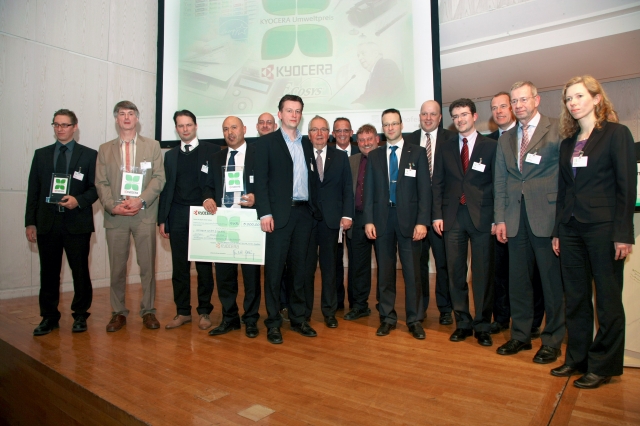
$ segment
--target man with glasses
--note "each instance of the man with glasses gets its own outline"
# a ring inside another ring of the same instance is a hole
[[[138,135],[137,128],[139,112],[135,104],[129,101],[120,101],[114,106],[113,113],[118,131],[118,138],[102,144],[99,148],[96,169],[96,186],[100,200],[105,210],[104,223],[106,230],[107,249],[110,263],[112,317],[106,328],[107,332],[116,332],[126,325],[126,319],[129,312],[125,304],[126,276],[130,247],[130,240],[133,235],[140,272],[142,291],[139,315],[142,317],[144,326],[149,329],[158,329],[160,325],[155,315],[156,310],[154,305],[155,297],[156,223],[158,216],[158,204],[157,199],[165,184],[165,175],[161,150],[158,141]],[[128,182],[141,182],[137,189],[128,184],[122,185],[123,178]],[[141,191],[138,196],[125,195],[128,187],[130,191]]]
[[[532,275],[536,263],[540,272],[546,316],[545,326],[541,335],[542,345],[533,358],[534,362],[542,364],[551,363],[557,360],[565,333],[563,288],[559,260],[553,252],[551,245],[551,237],[555,222],[556,202],[559,166],[559,150],[562,139],[559,134],[558,120],[541,115],[538,111],[540,99],[532,82],[522,81],[512,85],[510,95],[512,107],[519,124],[501,135],[498,144],[495,177],[495,206],[496,234],[499,241],[505,243],[509,240],[509,297],[512,321],[511,339],[498,349],[497,354],[512,355],[522,350],[532,350],[531,333],[534,315]]]
[[[283,321],[279,311],[279,296],[281,281],[285,264],[291,269],[291,284],[289,290],[291,329],[307,337],[314,337],[318,334],[307,322],[305,316],[305,265],[309,238],[313,225],[313,220],[322,218],[316,206],[317,186],[317,171],[311,143],[303,138],[297,127],[302,119],[303,101],[298,95],[284,95],[278,105],[278,117],[281,121],[281,129],[260,138],[256,144],[255,181],[254,185],[256,206],[261,223],[262,230],[267,233],[264,273],[264,287],[267,316],[265,323],[267,329],[267,340],[273,344],[279,344],[283,341],[280,329]]]
[[[214,154],[220,151],[220,146],[209,143],[200,143],[197,137],[197,121],[195,115],[187,110],[175,111],[173,118],[176,131],[181,140],[180,144],[165,154],[164,168],[167,181],[159,198],[158,221],[160,236],[169,239],[172,259],[172,280],[174,299],[177,310],[175,318],[165,325],[165,329],[173,329],[192,321],[191,310],[191,263],[188,259],[188,247],[190,206],[197,206],[201,204],[207,181],[210,172],[209,168]],[[212,262],[195,262],[197,274],[197,283],[198,305],[195,311],[199,314],[198,327],[206,331],[212,324],[209,315],[213,309],[211,302],[214,284]]]
[[[490,347],[493,343],[490,333],[493,289],[492,284],[494,263],[493,236],[495,228],[493,221],[493,166],[497,143],[475,131],[475,123],[478,117],[475,104],[470,99],[462,98],[451,103],[449,110],[454,124],[459,133],[457,137],[442,145],[436,153],[434,164],[433,183],[433,230],[444,237],[452,303],[457,328],[449,338],[454,342],[459,342],[474,334],[479,344]],[[467,281],[467,265],[469,240],[471,244],[472,257],[471,261],[475,317],[471,317],[469,305],[469,287]]]
[[[58,328],[61,315],[58,309],[60,293],[60,274],[62,266],[62,255],[64,250],[72,273],[74,290],[74,296],[71,306],[73,319],[72,332],[83,332],[87,330],[87,320],[92,300],[92,286],[89,269],[90,238],[94,228],[92,205],[98,198],[94,182],[95,166],[97,154],[95,150],[79,144],[74,139],[74,134],[78,129],[78,121],[75,113],[67,109],[55,111],[52,125],[56,139],[55,143],[35,151],[29,175],[25,217],[26,237],[29,242],[37,243],[40,262],[40,281],[39,304],[42,321],[33,332],[34,337],[47,334]],[[70,175],[67,183],[69,192],[56,204],[46,202],[52,187],[53,173]]]
[[[403,126],[400,112],[395,109],[387,109],[382,114],[382,126],[388,144],[369,153],[365,172],[364,191],[364,219],[366,236],[375,241],[375,245],[378,263],[378,282],[379,298],[378,309],[382,323],[375,334],[386,337],[396,326],[397,316],[395,309],[396,287],[396,253],[399,253],[405,285],[405,299],[406,323],[412,336],[417,339],[425,339],[425,333],[420,323],[421,316],[423,311],[420,282],[420,270],[421,240],[426,237],[431,208],[431,189],[428,164],[425,149],[416,145],[405,143],[402,137]]]
[[[329,135],[329,126],[327,120],[317,115],[309,123],[309,138],[313,146],[318,179],[316,183],[318,187],[318,207],[322,215],[322,220],[316,220],[312,229],[306,263],[306,306],[305,317],[309,318],[313,309],[315,273],[319,258],[322,285],[321,298],[321,308],[325,324],[329,328],[335,328],[339,325],[335,315],[338,305],[336,282],[336,271],[338,240],[340,232],[350,229],[353,215],[353,197],[351,177],[347,155],[333,147],[327,146]],[[343,259],[338,259],[341,264]]]
[[[278,128],[278,126],[273,115],[267,112],[263,112],[258,118],[258,121],[256,125],[256,129],[258,132],[259,136],[263,136],[273,132]]]

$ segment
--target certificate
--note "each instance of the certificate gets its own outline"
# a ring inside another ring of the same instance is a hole
[[[256,209],[218,208],[216,214],[209,213],[203,207],[190,206],[190,222],[188,248],[188,261],[197,261],[264,265],[266,235],[261,229]]]

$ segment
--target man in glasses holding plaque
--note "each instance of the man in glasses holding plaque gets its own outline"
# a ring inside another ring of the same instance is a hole
[[[87,321],[92,300],[92,287],[88,263],[91,235],[94,230],[92,205],[98,198],[94,182],[95,167],[97,151],[75,142],[74,135],[78,128],[76,115],[68,109],[55,111],[52,125],[57,141],[53,144],[35,151],[29,176],[25,217],[26,235],[29,242],[37,243],[41,267],[39,300],[40,312],[43,320],[33,332],[34,336],[45,335],[57,328],[61,315],[58,309],[60,288],[60,277],[63,249],[66,254],[72,274],[75,294],[71,305],[74,321],[71,332],[82,332],[87,330]]]
[[[157,199],[165,184],[165,174],[161,150],[158,141],[138,135],[136,128],[138,122],[139,112],[135,104],[129,101],[120,101],[115,106],[113,112],[120,137],[102,144],[99,148],[96,170],[96,186],[100,200],[105,210],[104,221],[110,266],[112,318],[106,328],[107,332],[116,332],[126,325],[126,318],[129,312],[125,305],[126,269],[129,253],[131,235],[134,240],[142,287],[142,299],[139,313],[145,326],[150,329],[156,329],[161,326],[155,316],[156,311],[154,306],[155,292],[156,224],[158,214],[158,204]]]

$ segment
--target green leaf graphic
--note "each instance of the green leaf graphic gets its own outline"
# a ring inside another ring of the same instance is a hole
[[[240,225],[240,218],[239,216],[229,217],[229,225],[228,225],[230,228],[237,227]]]
[[[225,227],[229,227],[227,217],[219,215],[217,217],[217,222],[218,226]]]
[[[227,232],[225,231],[219,231],[216,236],[216,240],[218,243],[222,243],[226,241],[227,237]]]
[[[129,175],[125,175],[126,182],[127,181],[131,181],[133,180],[133,176]]]
[[[139,181],[141,177],[142,176],[133,176],[133,182],[139,182]]]
[[[239,235],[238,233],[233,231],[229,231],[228,234],[228,240],[234,243],[238,243],[239,241]]]

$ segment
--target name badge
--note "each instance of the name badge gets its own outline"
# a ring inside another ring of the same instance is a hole
[[[312,173],[314,170],[313,164],[311,164],[310,162],[310,166]]]
[[[472,166],[472,170],[475,170],[480,172],[484,172],[486,167],[486,164],[478,163],[479,162],[474,162]]]
[[[202,165],[201,170],[203,172],[208,174],[208,166],[206,165]]]
[[[254,177],[255,176],[251,175],[249,177],[249,183],[254,183]]]
[[[581,167],[587,167],[587,163],[588,157],[582,156],[578,156],[580,157],[575,157],[573,158],[572,167],[578,168]]]
[[[539,164],[541,160],[541,156],[539,155],[528,153],[525,159],[526,162],[538,165]]]
[[[140,163],[140,166],[141,170],[145,170],[153,168],[151,162],[145,161],[144,161]]]
[[[416,177],[416,169],[405,169],[405,176],[414,177]]]
[[[78,171],[75,171],[73,175],[73,178],[78,180],[81,181],[83,180],[84,174]]]

